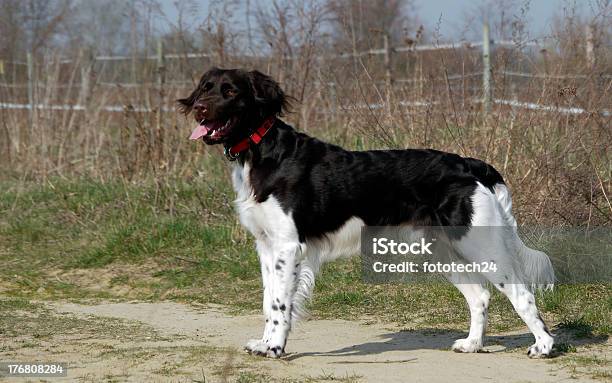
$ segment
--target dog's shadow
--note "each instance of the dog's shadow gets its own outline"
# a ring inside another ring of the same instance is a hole
[[[467,337],[467,333],[444,329],[423,329],[419,330],[405,330],[378,335],[379,340],[343,347],[336,350],[324,352],[309,352],[290,354],[283,358],[288,361],[311,356],[326,356],[331,357],[375,355],[393,351],[406,351],[427,349],[442,350],[449,350],[455,340]],[[490,353],[503,352],[522,348],[526,350],[534,341],[533,334],[526,332],[526,333],[507,335],[497,335],[485,336],[485,346],[483,352]],[[555,357],[564,354],[570,348],[583,345],[607,343],[608,336],[597,336],[577,337],[570,331],[555,328],[554,332],[556,345],[551,356]]]

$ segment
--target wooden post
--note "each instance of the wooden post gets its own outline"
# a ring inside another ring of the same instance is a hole
[[[329,84],[330,98],[330,105],[332,117],[333,122],[336,123],[337,121],[337,97],[336,86],[335,82],[331,82],[327,84]]]
[[[226,65],[225,60],[226,57],[225,52],[225,31],[223,23],[217,23],[217,30],[216,37],[218,45],[218,49],[219,63],[222,67]],[[283,56],[282,51],[279,55],[280,65],[284,64],[283,63]]]
[[[595,66],[596,62],[595,49],[595,37],[594,28],[592,24],[588,24],[586,27],[586,34],[585,32],[586,40],[586,62],[589,69],[592,70]]]
[[[131,53],[132,57],[131,58],[131,82],[136,84],[137,80],[137,45],[136,16],[135,8],[136,4],[132,2],[130,12],[130,31]]]
[[[424,93],[424,87],[423,66],[423,55],[417,52],[418,68],[419,91],[419,96],[420,100],[425,98]]]
[[[32,53],[28,52],[27,55],[27,84],[28,108],[28,122],[30,131],[29,134],[32,135],[34,130],[34,111],[35,107],[34,102],[34,65],[33,60]]]
[[[391,48],[389,42],[389,34],[386,32],[383,33],[384,57],[385,75],[386,97],[386,106],[387,112],[390,116],[391,110],[391,100],[392,84],[391,61]]]
[[[93,68],[95,61],[95,57],[91,48],[85,50],[83,56],[84,56],[83,63],[81,67],[81,95],[79,100],[87,110],[91,98],[91,94],[93,86]]]
[[[96,60],[91,47],[85,47],[81,53],[82,57],[80,70],[81,72],[81,89],[77,101],[84,109],[82,116],[85,116],[83,121],[87,124],[87,118],[90,105],[94,79],[93,72],[93,67]],[[85,129],[84,135],[85,139],[81,146],[84,159],[91,151],[90,144],[95,141],[95,129]],[[77,114],[73,113],[70,121],[70,125],[77,118]]]
[[[157,112],[156,127],[158,154],[158,160],[162,160],[164,158],[163,154],[163,144],[164,138],[162,126],[164,99],[165,68],[163,49],[163,43],[162,38],[159,38],[157,46],[157,84],[159,95]],[[154,141],[150,142],[153,146]]]
[[[488,115],[491,109],[492,92],[491,79],[490,45],[491,41],[490,39],[489,28],[488,22],[483,23],[483,102],[485,114]]]
[[[16,83],[17,81],[17,67],[19,66],[14,64],[16,63],[11,63],[12,70],[11,79],[12,77],[11,81],[12,83]]]
[[[90,84],[89,71],[88,52],[86,51],[83,55],[83,61],[80,69],[81,71],[81,93],[78,101],[87,109],[86,101],[88,92],[89,94]]]

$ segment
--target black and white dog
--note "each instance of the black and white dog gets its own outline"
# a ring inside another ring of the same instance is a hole
[[[529,281],[535,276],[541,282],[540,287],[551,287],[555,277],[547,254],[526,247],[517,235],[516,222],[511,212],[511,199],[502,177],[493,167],[479,160],[433,150],[403,150],[349,151],[298,132],[278,118],[289,106],[289,98],[274,80],[258,71],[212,69],[205,73],[191,95],[178,101],[184,114],[193,113],[199,125],[191,134],[192,139],[202,139],[207,145],[224,144],[226,157],[233,163],[233,183],[237,196],[235,203],[241,222],[255,237],[264,287],[263,302],[265,325],[262,338],[249,341],[245,349],[255,354],[276,358],[283,355],[292,324],[303,315],[305,301],[311,296],[316,275],[322,263],[360,253],[360,228],[365,225],[385,226],[390,225],[451,226],[469,227],[463,235],[451,243],[456,254],[466,260],[488,258],[503,266],[506,283],[494,283],[495,287],[507,296],[537,340],[528,350],[529,357],[542,357],[551,354],[554,339],[539,315]],[[452,347],[456,352],[476,352],[482,349],[490,294],[486,275],[449,274],[448,278],[465,296],[472,315],[468,338],[457,340]],[[492,240],[494,245],[484,249],[468,229],[479,226],[508,227],[511,236]]]

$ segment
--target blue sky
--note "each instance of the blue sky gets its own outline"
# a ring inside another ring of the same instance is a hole
[[[416,0],[417,13],[421,21],[431,30],[441,18],[440,31],[443,36],[449,38],[458,30],[462,29],[466,21],[466,14],[483,4],[491,3],[491,1],[465,0]],[[574,4],[579,11],[583,14],[589,14],[591,9],[590,6],[591,0],[531,0],[529,3],[529,9],[527,13],[527,18],[530,34],[534,37],[538,37],[546,34],[550,32],[551,22],[554,14],[563,14],[563,9]],[[519,0],[515,2],[520,5],[526,2]]]
[[[497,0],[414,0],[415,10],[420,21],[430,32],[434,30],[440,19],[439,32],[442,40],[456,40],[457,34],[465,29],[469,14],[474,14],[475,9],[483,5],[494,3]],[[548,34],[550,30],[552,17],[556,14],[563,15],[563,9],[574,4],[581,14],[586,15],[591,14],[591,6],[596,0],[513,0],[518,5],[515,9],[526,3],[530,4],[527,14],[527,20],[530,37],[535,38]],[[173,0],[161,0],[165,14],[171,19],[176,19],[177,15]],[[207,12],[209,0],[197,1],[199,12],[204,16]],[[273,0],[250,0],[251,4],[271,4]],[[241,3],[246,5],[246,0]]]

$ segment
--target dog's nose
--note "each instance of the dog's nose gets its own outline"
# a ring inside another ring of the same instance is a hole
[[[195,111],[194,116],[196,120],[200,121],[204,120],[208,118],[208,105],[200,101],[197,101],[193,107],[194,113]]]

